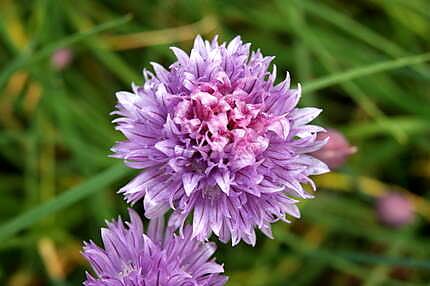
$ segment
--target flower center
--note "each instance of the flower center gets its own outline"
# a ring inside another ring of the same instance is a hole
[[[275,117],[269,115],[262,111],[262,104],[253,102],[250,96],[246,92],[239,88],[226,87],[225,84],[217,83],[203,83],[197,84],[191,94],[178,103],[173,118],[174,122],[179,125],[182,133],[187,135],[191,142],[192,147],[200,153],[200,157],[216,162],[224,160],[224,164],[237,156],[250,155],[254,157],[263,152],[268,146],[269,140],[264,137],[268,126],[276,120]]]

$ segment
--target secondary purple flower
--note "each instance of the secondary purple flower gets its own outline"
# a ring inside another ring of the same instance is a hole
[[[411,202],[403,195],[399,193],[389,193],[384,195],[378,199],[376,209],[379,221],[384,224],[391,227],[396,228],[406,225],[410,223],[414,220],[414,210]]]
[[[73,53],[71,49],[67,48],[57,49],[52,55],[51,58],[51,64],[54,69],[60,71],[64,69],[70,64],[73,59]]]
[[[342,133],[334,129],[329,129],[324,133],[319,133],[318,138],[320,139],[324,139],[328,138],[329,140],[327,144],[324,147],[317,151],[312,153],[313,156],[326,163],[330,169],[334,170],[342,166],[346,161],[349,156],[357,152],[357,147],[349,145],[350,144]]]
[[[143,86],[133,85],[133,92],[117,92],[118,104],[114,114],[121,116],[114,121],[127,140],[114,146],[115,157],[123,158],[130,167],[145,170],[120,191],[129,203],[134,203],[143,198],[145,215],[150,218],[162,215],[170,208],[174,210],[170,220],[171,225],[182,228],[187,217],[193,215],[193,237],[204,240],[214,233],[225,243],[231,239],[234,246],[242,239],[249,244],[255,244],[255,227],[271,237],[271,223],[281,219],[287,221],[286,215],[299,217],[296,198],[312,198],[302,187],[303,182],[315,187],[309,176],[328,172],[328,166],[308,154],[321,148],[327,140],[317,140],[317,134],[325,129],[308,123],[322,111],[315,108],[296,108],[300,95],[300,89],[290,89],[290,79],[288,75],[284,81],[275,86],[276,66],[271,73],[268,69],[274,57],[265,57],[258,51],[250,53],[250,44],[243,44],[238,36],[229,43],[218,44],[217,38],[209,42],[197,37],[190,55],[177,48],[171,48],[178,60],[167,69],[153,62],[154,73],[144,70],[145,82]]]
[[[104,248],[100,248],[92,242],[85,243],[83,254],[90,263],[96,275],[87,274],[87,279],[84,283],[85,286],[150,286],[154,285],[161,286],[220,286],[226,284],[227,278],[219,273],[223,272],[222,265],[217,264],[214,259],[210,260],[215,251],[216,247],[214,243],[203,243],[191,238],[192,231],[190,227],[185,228],[183,237],[177,236],[170,230],[164,228],[163,218],[159,218],[151,221],[146,234],[144,234],[142,222],[137,213],[129,209],[130,221],[125,223],[120,219],[108,223],[107,228],[103,228],[101,232]]]

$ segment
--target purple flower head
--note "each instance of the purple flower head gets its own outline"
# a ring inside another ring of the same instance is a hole
[[[321,148],[327,141],[317,139],[317,134],[325,129],[308,123],[322,111],[315,108],[296,108],[300,95],[300,89],[290,89],[290,77],[275,85],[276,67],[270,73],[268,69],[274,57],[265,57],[259,51],[251,52],[249,43],[244,44],[238,36],[229,43],[219,44],[216,37],[210,43],[197,36],[190,55],[177,48],[171,48],[178,60],[167,69],[156,63],[152,63],[155,73],[144,70],[145,82],[143,86],[133,85],[133,92],[118,92],[117,118],[114,122],[127,139],[114,147],[115,157],[124,159],[129,167],[145,170],[120,191],[131,204],[143,199],[146,216],[150,218],[162,215],[169,209],[174,209],[169,224],[182,229],[187,217],[193,215],[193,236],[204,241],[214,232],[224,243],[231,239],[234,246],[242,239],[247,243],[255,245],[255,227],[271,238],[271,223],[281,219],[287,221],[286,215],[299,217],[296,198],[312,198],[302,187],[302,183],[308,183],[316,189],[309,176],[328,172],[328,166],[308,154]]]
[[[121,219],[108,223],[107,228],[103,228],[101,232],[104,249],[91,242],[85,244],[83,254],[90,263],[95,273],[95,277],[87,272],[87,279],[84,283],[85,286],[195,286],[220,286],[226,283],[227,277],[221,275],[224,267],[209,258],[214,254],[216,247],[214,243],[203,243],[191,238],[192,231],[190,226],[185,228],[183,237],[177,236],[170,229],[165,229],[162,217],[151,221],[146,234],[144,234],[142,222],[137,213],[130,209],[129,213],[131,221],[124,224]]]

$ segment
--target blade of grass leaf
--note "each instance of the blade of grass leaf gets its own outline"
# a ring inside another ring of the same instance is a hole
[[[390,271],[390,265],[378,265],[380,266],[374,268],[370,271],[368,276],[365,281],[363,286],[375,286],[380,285],[389,277]],[[401,252],[404,244],[409,242],[409,240],[405,238],[402,237],[402,239],[394,239],[388,246],[387,255],[392,256],[397,256],[402,253]]]
[[[295,1],[307,11],[318,17],[322,18],[326,21],[331,23],[340,29],[359,39],[378,50],[394,57],[406,56],[409,53],[395,43],[375,32],[359,22],[350,17],[348,17],[327,5],[313,1]],[[426,70],[419,67],[413,68],[422,75],[428,78],[430,73]]]
[[[430,132],[430,127],[427,121],[411,117],[392,117],[388,119],[383,119],[383,125],[376,125],[372,122],[363,123],[350,125],[347,127],[341,128],[339,129],[343,130],[348,137],[360,138],[362,139],[383,134],[389,134],[392,128],[396,128],[400,130],[409,135],[418,134],[427,132]]]
[[[415,12],[425,16],[430,19],[430,12],[428,8],[426,5],[427,3],[423,1],[424,2],[414,1],[393,0],[383,0],[377,1],[379,0],[372,0],[376,3],[380,3],[378,2],[384,3],[387,7],[393,4],[394,1],[397,5],[401,5],[403,9],[409,9],[414,11]]]
[[[62,84],[55,85],[52,79],[40,76],[41,73],[36,70],[33,76],[42,82],[45,87],[45,97],[50,99],[46,101],[46,104],[47,111],[55,118],[56,125],[60,134],[58,137],[74,154],[74,158],[81,162],[82,168],[88,171],[92,168],[96,168],[97,171],[100,167],[105,167],[110,166],[109,160],[105,149],[102,149],[100,145],[88,142],[85,139],[83,131],[79,129],[79,124],[75,122],[81,122],[75,118],[71,112],[72,105],[70,105],[67,99],[66,90]],[[105,142],[110,142],[110,140]]]
[[[311,60],[311,54],[310,49],[308,45],[304,39],[297,37],[300,39],[294,48],[295,55],[296,61],[296,68],[298,73],[298,77],[304,80],[310,79],[312,75],[313,63]],[[291,26],[296,34],[299,34],[297,27],[303,27],[306,23],[305,13],[303,13],[303,9],[298,6],[290,6],[290,8],[296,8],[288,15],[292,24]],[[303,104],[310,106],[318,106],[317,99],[314,94],[310,93],[308,95],[302,98]]]
[[[369,77],[358,78],[353,82],[367,95],[371,95],[373,100],[384,106],[385,109],[394,108],[409,113],[418,115],[426,120],[430,119],[430,110],[427,104],[422,103],[427,100],[424,95],[427,92],[416,89],[412,92],[403,88],[404,84],[399,84],[399,77],[406,79],[407,78],[412,80],[416,74],[407,69],[402,69],[396,72],[396,79],[391,73],[379,73]],[[336,61],[339,61],[345,67],[357,67],[373,63],[377,63],[381,61],[381,57],[374,52],[368,50],[363,47],[357,48],[358,54],[354,49],[359,43],[323,29],[313,26],[312,30],[318,38],[318,45],[323,45],[331,54],[336,55]],[[411,84],[416,81],[407,81]],[[344,53],[343,51],[349,51]]]
[[[370,65],[355,68],[342,72],[308,82],[307,84],[303,86],[303,93],[307,93],[312,92],[345,82],[377,73],[388,71],[400,68],[423,63],[429,61],[430,61],[430,53],[425,53],[418,55],[398,58],[394,60],[390,60]]]
[[[345,259],[359,263],[371,264],[382,265],[399,266],[407,268],[418,269],[430,269],[430,260],[421,260],[404,257],[397,257],[383,256],[365,253],[361,253],[346,251],[338,251],[334,254]]]
[[[400,236],[398,233],[386,230],[378,226],[366,224],[356,220],[347,219],[343,218],[344,213],[328,213],[328,208],[324,208],[318,207],[318,209],[313,206],[313,210],[302,208],[303,217],[307,218],[311,222],[322,227],[329,229],[332,233],[354,238],[364,239],[367,241],[378,244],[387,244]],[[414,238],[414,243],[406,246],[404,250],[423,253],[423,249],[425,250],[424,255],[428,255],[429,244],[421,239]]]
[[[351,18],[333,9],[327,5],[314,1],[295,1],[308,12],[315,16],[319,17],[361,40],[381,51],[395,57],[404,56],[405,52],[402,48],[398,47],[396,44],[381,36],[375,32]]]
[[[141,81],[141,77],[139,73],[137,73],[119,56],[113,52],[109,51],[108,47],[105,42],[99,39],[95,38],[91,38],[84,42],[92,52],[93,52],[94,56],[108,68],[111,72],[115,74],[127,85],[133,82],[137,83]],[[81,31],[89,28],[93,26],[91,20],[77,13],[76,10],[71,7],[67,10],[67,14],[71,23],[76,29]]]
[[[380,73],[367,77],[359,78],[354,81],[366,95],[371,95],[372,99],[379,104],[386,110],[394,109],[400,111],[416,115],[426,120],[430,120],[430,113],[429,104],[423,103],[428,101],[425,95],[426,91],[420,88],[425,81],[416,73],[404,68],[399,70],[394,73]],[[318,45],[324,45],[326,49],[330,51],[331,54],[336,55],[336,61],[342,64],[344,70],[353,67],[358,67],[379,62],[384,59],[376,53],[366,48],[358,42],[351,39],[329,31],[329,30],[313,26],[312,30],[314,34],[318,39]],[[405,89],[406,84],[410,85],[410,89]],[[411,86],[414,86],[412,90]]]
[[[313,257],[331,266],[339,271],[355,276],[359,278],[364,278],[366,274],[365,270],[343,258],[334,255],[329,251],[325,251],[318,249],[309,243],[304,240],[299,238],[294,234],[290,232],[285,231],[285,229],[275,229],[275,237],[284,243],[290,246],[296,253],[306,257],[307,256]]]
[[[193,40],[197,34],[206,35],[217,29],[217,22],[215,17],[209,14],[198,21],[193,23],[181,26],[151,31],[146,31],[114,36],[107,36],[104,40],[112,50],[118,51],[119,50],[126,50],[158,45],[162,45]]]
[[[12,236],[18,232],[29,227],[43,218],[49,215],[67,207],[107,187],[114,182],[124,177],[132,171],[125,167],[124,167],[122,163],[111,167],[85,182],[64,192],[53,199],[43,204],[33,208],[19,215],[0,226],[0,240],[4,240]]]
[[[290,232],[282,231],[277,231],[275,236],[282,241],[290,245],[293,245],[296,250],[301,252],[305,255],[321,259],[334,264],[332,265],[341,269],[345,267],[345,270],[350,271],[354,270],[358,274],[361,272],[357,265],[350,264],[351,262],[375,265],[380,265],[401,266],[407,268],[411,268],[430,269],[430,260],[422,260],[404,257],[385,256],[353,251],[339,250],[330,249],[322,247],[315,248],[307,243],[302,239]]]
[[[319,39],[314,36],[315,35],[314,31],[311,31],[304,20],[297,22],[293,22],[292,26],[297,36],[302,39],[305,44],[316,54],[323,65],[329,72],[334,73],[339,71],[340,69],[336,61],[336,56],[323,46],[320,43]],[[345,82],[340,85],[347,93],[362,109],[368,113],[368,115],[374,118],[376,123],[380,125],[382,119],[386,118],[385,114],[381,111],[374,101],[373,101],[353,82]],[[405,134],[398,130],[393,128],[391,131],[393,136],[400,142],[405,142],[406,138]],[[289,18],[294,19],[294,15],[298,13],[301,9],[301,6],[297,5],[289,7],[296,7],[296,11],[292,11],[293,13],[288,14]],[[291,10],[284,9],[286,13]],[[294,1],[294,3],[298,3],[301,1]],[[285,7],[281,6],[281,10]]]
[[[81,32],[76,33],[63,39],[48,45],[38,51],[32,53],[27,51],[20,56],[15,59],[7,66],[3,70],[0,74],[0,90],[4,85],[10,76],[16,71],[24,67],[46,58],[52,54],[56,50],[76,43],[84,40],[94,35],[99,33],[116,27],[124,24],[128,22],[132,17],[128,15],[117,19],[101,24],[89,30]]]
[[[7,48],[10,52],[14,54],[18,52],[16,47],[14,45],[10,39],[6,29],[4,23],[3,19],[0,18],[0,38],[3,39],[3,42],[2,42]]]

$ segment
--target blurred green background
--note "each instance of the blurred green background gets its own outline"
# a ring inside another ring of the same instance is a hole
[[[106,220],[125,213],[126,205],[115,191],[134,175],[133,171],[125,169],[119,161],[108,157],[110,146],[122,137],[114,130],[109,113],[115,105],[114,91],[129,89],[131,82],[142,83],[141,70],[154,60],[167,66],[175,59],[167,47],[174,45],[189,50],[196,33],[209,38],[218,33],[222,40],[229,40],[237,34],[267,55],[275,55],[279,73],[290,72],[294,83],[303,83],[304,91],[301,104],[324,108],[318,124],[341,130],[358,150],[340,170],[317,178],[320,187],[314,200],[299,204],[304,216],[289,225],[280,222],[274,226],[275,241],[259,236],[255,249],[242,244],[233,249],[228,245],[220,245],[217,257],[225,266],[231,285],[243,286],[298,285],[430,285],[429,196],[430,160],[430,76],[429,55],[410,57],[430,51],[430,0],[362,0],[358,1],[326,0],[211,1],[73,0],[0,0],[0,285],[15,286],[40,285],[81,285],[87,265],[79,253],[82,239],[100,241],[99,229]],[[376,218],[375,202],[384,192],[402,192],[413,202],[416,213],[414,222],[401,228],[393,229],[380,224]]]

